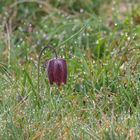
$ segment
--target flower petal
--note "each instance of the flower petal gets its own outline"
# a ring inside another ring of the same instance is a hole
[[[53,84],[54,80],[53,73],[54,65],[54,61],[49,61],[47,65],[47,70],[50,84]]]

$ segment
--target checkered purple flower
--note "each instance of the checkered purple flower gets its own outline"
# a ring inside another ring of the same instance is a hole
[[[57,58],[53,59],[49,60],[49,61],[46,65],[46,67],[48,74],[50,84],[56,83],[56,84],[59,88],[61,85],[62,84],[66,84],[67,78],[67,64],[65,59],[60,58]]]

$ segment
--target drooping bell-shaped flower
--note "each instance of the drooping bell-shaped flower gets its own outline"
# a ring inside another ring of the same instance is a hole
[[[59,87],[62,83],[66,84],[67,78],[67,64],[65,59],[59,58],[55,58],[57,59],[53,59],[49,60],[46,67],[47,67],[47,70],[50,84],[57,83],[55,84]]]

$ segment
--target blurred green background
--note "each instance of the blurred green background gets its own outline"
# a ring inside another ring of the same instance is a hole
[[[0,0],[0,139],[5,140],[19,140],[30,139],[34,140],[59,139],[83,140],[96,139],[139,139],[140,130],[139,126],[140,118],[140,48],[140,0],[48,0]],[[40,75],[40,93],[37,89],[37,76],[38,56],[42,48],[48,45],[53,46],[58,53],[59,57],[65,58],[68,64],[68,77],[67,84],[57,89],[56,85],[50,86],[49,84],[45,66],[46,60],[54,58],[54,54],[50,50],[46,50],[41,58]]]

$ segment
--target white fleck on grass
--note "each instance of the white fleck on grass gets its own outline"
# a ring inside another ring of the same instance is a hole
[[[96,44],[99,44],[99,40],[98,41],[97,39]]]
[[[80,13],[83,13],[84,11],[84,9],[80,9]]]
[[[131,39],[130,35],[127,39],[129,42]]]

